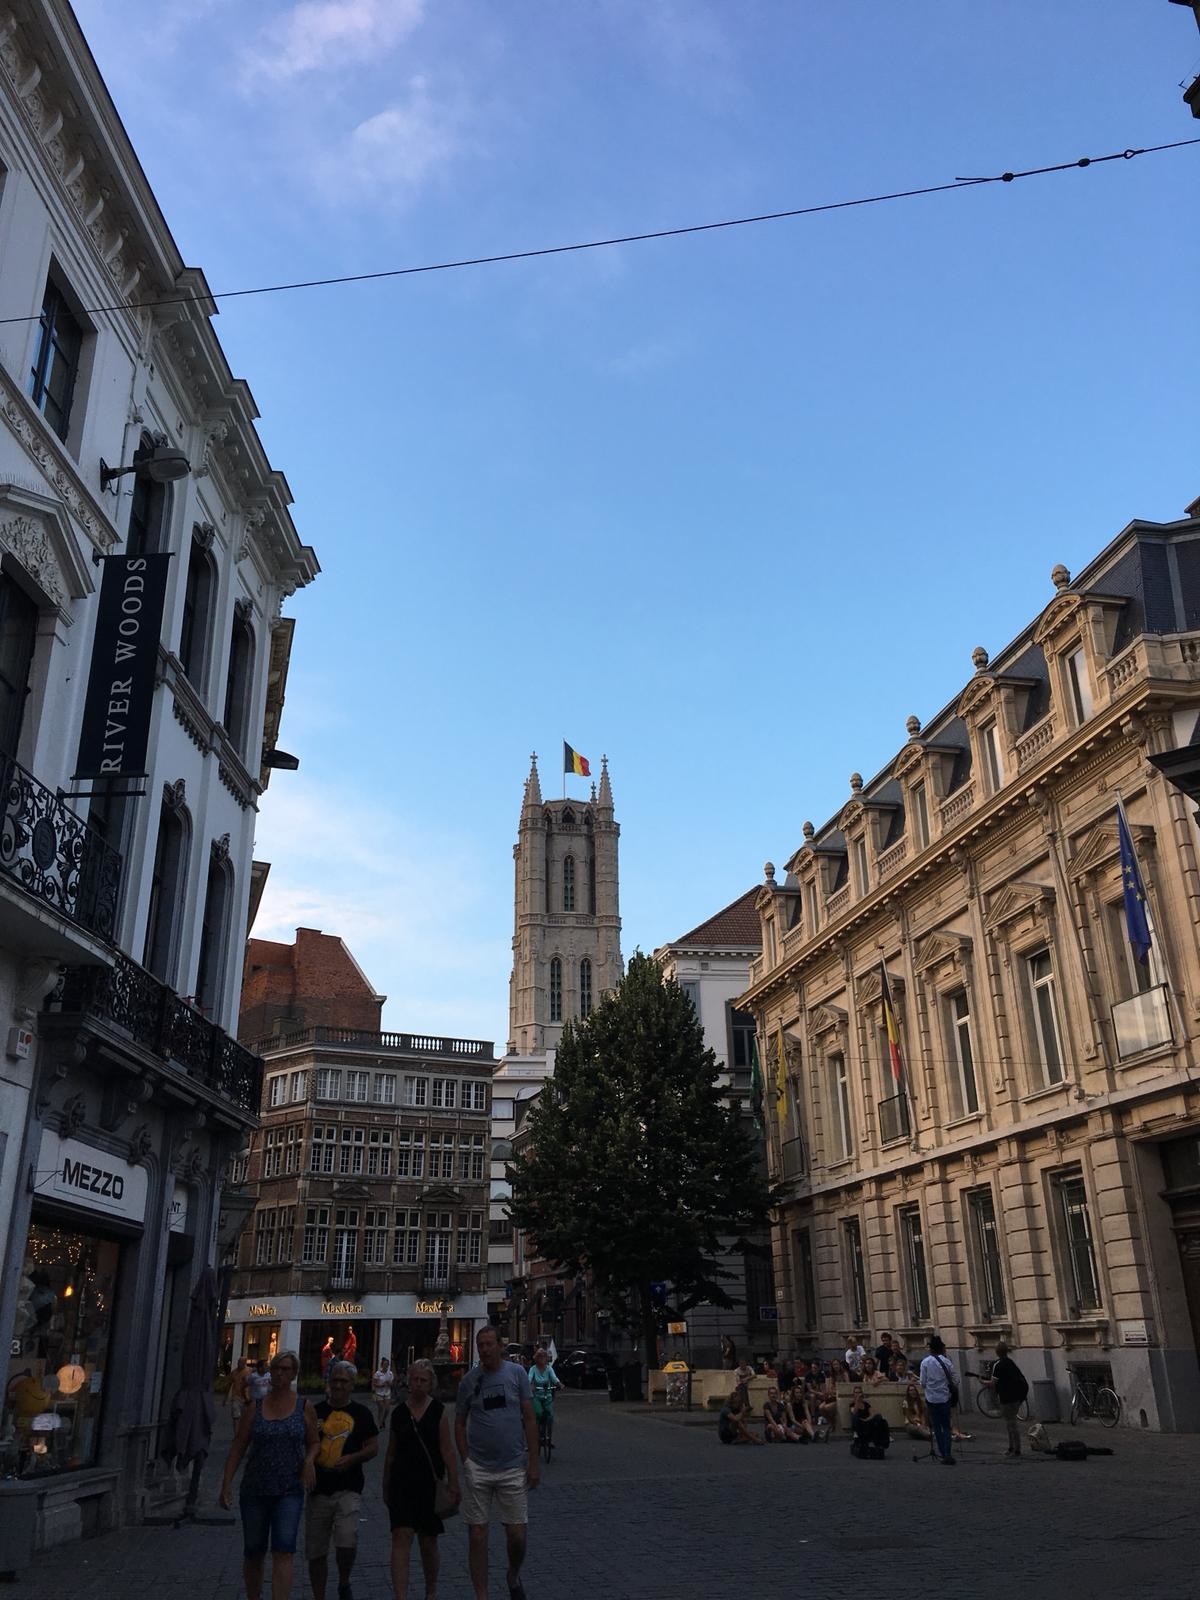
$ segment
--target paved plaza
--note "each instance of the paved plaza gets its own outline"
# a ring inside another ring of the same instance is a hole
[[[881,1596],[901,1600],[943,1595],[983,1600],[1037,1597],[1131,1596],[1139,1600],[1177,1600],[1196,1592],[1195,1543],[1200,1438],[1057,1427],[1051,1433],[1115,1447],[1115,1456],[1068,1464],[1033,1456],[1006,1463],[1002,1430],[985,1422],[953,1470],[911,1458],[915,1445],[899,1439],[884,1463],[851,1459],[844,1439],[813,1446],[720,1447],[711,1417],[682,1418],[609,1403],[604,1394],[567,1394],[558,1409],[559,1450],[531,1504],[530,1555],[524,1572],[530,1600],[693,1600],[699,1595],[748,1600]],[[44,1554],[35,1570],[0,1590],[5,1600],[240,1600],[240,1531],[231,1524],[133,1528]],[[370,1467],[354,1600],[389,1600],[386,1517],[378,1497],[378,1461]],[[444,1537],[441,1600],[470,1600],[464,1527],[457,1518]],[[491,1594],[505,1600],[501,1540],[494,1531]],[[212,1507],[221,1457],[207,1467],[203,1504]],[[295,1600],[310,1594],[298,1563]],[[230,1424],[222,1413],[221,1451]]]

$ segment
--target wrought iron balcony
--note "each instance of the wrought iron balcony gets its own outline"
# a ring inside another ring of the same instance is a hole
[[[114,1032],[167,1061],[244,1112],[256,1115],[260,1105],[263,1062],[140,966],[118,951],[112,967],[68,968],[59,991],[49,1004],[50,1012],[96,1018]]]
[[[910,1129],[908,1098],[904,1093],[879,1102],[877,1106],[879,1117],[879,1134],[881,1144],[888,1144],[908,1137]]]
[[[49,789],[11,757],[0,755],[0,870],[23,890],[80,926],[108,941],[113,938],[122,866],[121,855],[107,844],[98,830],[72,810],[56,792]]]

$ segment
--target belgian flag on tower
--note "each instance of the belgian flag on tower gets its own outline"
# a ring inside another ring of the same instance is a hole
[[[564,773],[586,777],[590,777],[590,765],[587,759],[575,750],[564,740]]]

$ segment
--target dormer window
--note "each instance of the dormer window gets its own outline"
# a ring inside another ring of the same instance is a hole
[[[983,760],[985,783],[989,794],[996,794],[1002,786],[1003,781],[997,723],[994,719],[980,727],[980,744]]]
[[[911,794],[915,838],[919,849],[926,849],[930,841],[930,827],[926,785],[921,781],[912,787]]]
[[[1077,727],[1082,726],[1093,713],[1093,701],[1084,650],[1080,645],[1064,657],[1064,666],[1066,675],[1070,709],[1073,725]]]
[[[807,930],[809,938],[815,936],[819,926],[819,907],[817,889],[814,881],[810,880],[805,884],[805,893],[806,915],[808,926]]]
[[[854,841],[853,849],[858,883],[858,890],[860,895],[866,895],[870,888],[868,852],[866,842],[862,836]]]

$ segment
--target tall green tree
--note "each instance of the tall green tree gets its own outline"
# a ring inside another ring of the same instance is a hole
[[[638,952],[620,985],[582,1022],[564,1028],[553,1073],[529,1115],[530,1149],[511,1166],[513,1224],[527,1232],[534,1252],[564,1271],[589,1267],[600,1291],[613,1303],[632,1302],[650,1366],[655,1364],[656,1319],[650,1285],[669,1280],[682,1309],[705,1301],[726,1308],[734,1303],[721,1284],[720,1240],[763,1221],[768,1196],[754,1146],[717,1088],[718,1066],[690,1000],[675,981],[664,981],[655,962]]]

